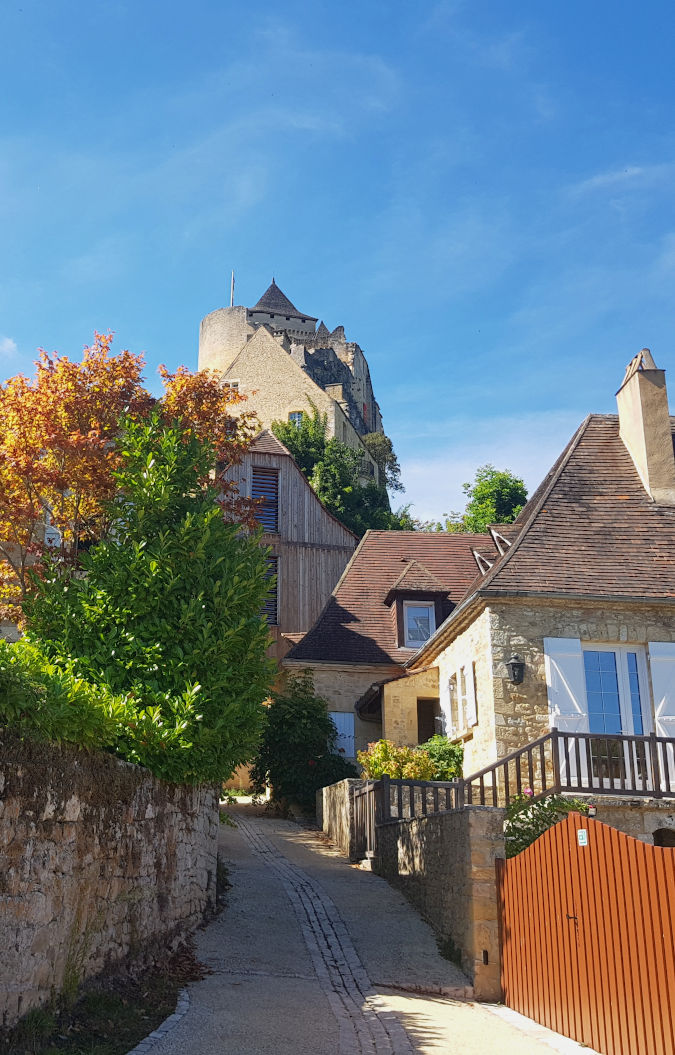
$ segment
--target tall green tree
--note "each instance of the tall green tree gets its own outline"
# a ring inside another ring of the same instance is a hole
[[[463,514],[450,514],[444,526],[446,531],[480,533],[486,531],[489,524],[509,523],[515,520],[527,500],[527,491],[523,481],[508,470],[498,470],[489,463],[478,468],[473,483],[463,483],[463,490],[468,500]]]
[[[312,474],[316,464],[323,460],[328,440],[327,433],[328,429],[327,414],[321,415],[316,405],[312,404],[312,414],[303,413],[301,422],[297,424],[292,421],[274,421],[271,426],[274,434],[287,448],[303,473],[309,478]]]
[[[515,520],[527,500],[527,492],[523,480],[507,470],[497,470],[489,463],[478,468],[473,483],[463,483],[463,490],[468,499],[464,513],[455,513],[445,514],[442,522],[413,520],[414,529],[422,531],[445,531],[453,533],[484,533],[490,524],[509,523]]]
[[[304,414],[301,423],[274,421],[271,428],[277,437],[287,447],[322,502],[342,523],[360,537],[368,529],[391,530],[410,530],[412,525],[409,511],[405,508],[395,513],[391,511],[387,489],[384,484],[378,485],[371,481],[365,484],[361,482],[362,459],[358,451],[335,438],[327,438],[327,418],[313,405],[311,414]],[[387,470],[395,480],[394,461],[398,467],[389,439],[382,437],[387,442],[377,447],[382,464],[382,479],[386,479]]]
[[[262,704],[271,683],[272,667],[266,656],[268,629],[260,614],[269,585],[265,555],[256,536],[242,535],[237,525],[225,523],[220,495],[211,482],[216,463],[216,447],[182,427],[164,425],[156,412],[147,423],[126,422],[120,440],[122,467],[116,474],[117,495],[111,512],[113,523],[111,534],[82,558],[82,574],[52,563],[27,609],[30,636],[38,641],[51,660],[115,694],[127,694],[142,707],[157,708],[157,721],[174,722],[174,699],[188,693],[192,702],[187,731],[190,750],[183,753],[179,779],[221,780],[252,756],[262,722]]]
[[[390,438],[383,433],[376,432],[365,435],[361,440],[378,467],[381,482],[390,492],[397,493],[406,491],[401,480],[401,469]]]

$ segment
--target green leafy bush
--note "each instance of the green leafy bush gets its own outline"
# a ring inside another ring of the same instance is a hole
[[[507,808],[504,828],[506,852],[506,858],[515,856],[523,851],[546,831],[572,811],[583,813],[588,812],[588,804],[582,801],[557,795],[551,795],[533,802],[531,789],[525,789],[525,793],[514,798]]]
[[[262,736],[251,774],[254,789],[261,794],[268,783],[271,787],[273,800],[279,802],[297,802],[305,809],[313,811],[316,791],[320,788],[358,774],[354,766],[334,751],[337,735],[335,726],[328,713],[326,700],[315,694],[311,672],[305,671],[297,675],[286,674],[280,686],[272,694],[270,705],[266,710]]]
[[[5,722],[56,740],[65,739],[87,746],[107,746],[165,779],[183,782],[222,781],[253,755],[262,722],[263,704],[272,676],[272,663],[265,657],[269,634],[260,613],[269,585],[265,555],[256,538],[242,535],[236,525],[225,524],[216,489],[208,482],[215,465],[215,450],[177,427],[166,427],[154,416],[147,424],[126,423],[121,438],[124,467],[117,475],[118,493],[112,512],[112,533],[82,558],[82,574],[56,564],[47,565],[36,595],[27,606],[31,645],[21,645],[15,656],[27,679],[8,676],[2,713]]]
[[[421,749],[428,754],[433,764],[433,775],[431,779],[439,781],[449,781],[461,778],[463,761],[463,745],[459,743],[452,743],[445,735],[437,734],[421,745]]]
[[[382,740],[368,744],[368,750],[357,752],[357,758],[365,776],[375,780],[386,775],[393,779],[429,780],[434,779],[434,764],[428,753],[420,748],[393,745],[392,741]]]

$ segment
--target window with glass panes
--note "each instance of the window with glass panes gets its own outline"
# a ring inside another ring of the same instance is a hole
[[[435,605],[415,602],[403,602],[404,636],[405,646],[417,648],[427,641],[435,630]]]
[[[627,646],[606,647],[588,646],[583,649],[584,669],[588,714],[589,732],[608,737],[607,741],[595,741],[591,748],[594,775],[608,779],[620,779],[625,773],[625,742],[608,738],[626,735],[643,735],[646,724],[643,703],[646,691],[646,672],[644,650]],[[644,745],[639,743],[632,748],[638,773],[645,767]]]

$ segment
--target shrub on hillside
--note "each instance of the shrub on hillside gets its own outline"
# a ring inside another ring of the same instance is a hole
[[[315,693],[311,672],[305,671],[297,675],[287,674],[280,685],[273,693],[264,718],[263,732],[252,770],[252,781],[256,791],[261,794],[267,785],[271,787],[273,800],[279,802],[296,802],[309,811],[314,809],[316,790],[348,777],[356,777],[358,773],[355,767],[335,751],[337,732],[334,724],[328,713],[326,700]]]

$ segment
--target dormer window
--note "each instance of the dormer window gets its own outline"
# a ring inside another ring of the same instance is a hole
[[[406,648],[418,648],[431,637],[435,630],[435,603],[431,602],[403,601],[404,642]]]

